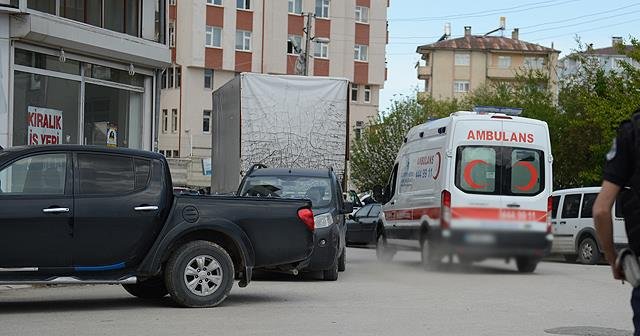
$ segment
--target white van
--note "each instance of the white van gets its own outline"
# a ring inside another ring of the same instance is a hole
[[[550,218],[552,182],[552,160],[548,128],[546,122],[502,114],[481,114],[474,112],[456,112],[449,117],[428,122],[413,128],[409,131],[399,152],[386,190],[377,235],[377,255],[380,260],[390,260],[397,249],[421,249],[424,267],[440,264],[443,256],[456,254],[461,262],[466,263],[494,257],[508,259],[515,258],[519,272],[533,272],[541,258],[549,252],[552,239]]]
[[[564,255],[565,259],[572,262],[578,261],[585,264],[598,264],[602,259],[602,254],[595,231],[592,213],[593,204],[601,188],[597,187],[582,188],[559,190],[553,192],[553,203],[552,220],[554,239],[551,253]],[[618,250],[628,246],[624,219],[618,202],[616,202],[612,213],[614,228],[613,232],[614,238],[614,246]]]

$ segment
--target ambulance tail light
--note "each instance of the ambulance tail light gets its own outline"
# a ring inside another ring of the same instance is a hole
[[[548,198],[547,207],[546,226],[547,224],[546,231],[547,235],[552,233],[552,220],[553,202],[553,198],[554,197],[550,196]]]
[[[452,218],[451,209],[451,194],[448,190],[443,190],[441,196],[441,221],[440,221],[442,233],[443,237],[448,237],[450,234],[451,216]]]

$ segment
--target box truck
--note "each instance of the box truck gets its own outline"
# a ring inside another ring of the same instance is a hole
[[[271,167],[320,169],[331,167],[340,178],[344,178],[348,149],[348,80],[340,78],[293,76],[285,75],[271,75],[251,73],[242,73],[221,87],[213,93],[212,180],[212,192],[221,193],[231,193],[236,191],[243,175],[255,164],[259,163]]]

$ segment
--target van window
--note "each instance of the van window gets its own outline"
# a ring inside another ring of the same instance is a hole
[[[398,164],[396,163],[393,169],[392,175],[391,175],[389,183],[389,188],[390,186],[389,193],[389,199],[393,197],[395,194],[397,182]]]
[[[542,187],[540,174],[541,170],[541,157],[542,153],[540,151],[528,149],[513,149],[511,153],[511,161],[510,165],[511,169],[511,180],[510,187],[512,195],[534,195],[540,192]]]
[[[596,198],[598,194],[596,193],[590,193],[588,194],[584,194],[581,211],[580,218],[592,218],[592,208]]]
[[[563,204],[562,215],[562,219],[573,218],[578,218],[580,208],[580,204],[582,195],[580,194],[572,194],[570,195],[565,195]]]
[[[552,201],[552,219],[556,219],[560,200],[560,196],[553,196]]]
[[[618,200],[617,200],[614,205],[614,210],[616,219],[617,218],[624,218],[624,216],[622,208],[622,202]]]
[[[455,186],[466,193],[475,194],[505,195],[520,196],[532,196],[540,193],[545,189],[544,178],[544,153],[539,150],[501,146],[461,146],[457,148]]]
[[[462,190],[469,193],[481,193],[492,194],[496,193],[496,166],[497,156],[496,149],[492,147],[474,146],[459,147],[456,180],[456,186]]]

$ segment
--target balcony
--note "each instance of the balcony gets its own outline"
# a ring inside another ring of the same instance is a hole
[[[421,80],[428,79],[426,78],[430,77],[432,73],[431,68],[430,66],[418,66],[418,78]]]
[[[493,67],[489,67],[487,70],[487,77],[490,78],[515,78],[517,73],[514,68],[505,68]]]

